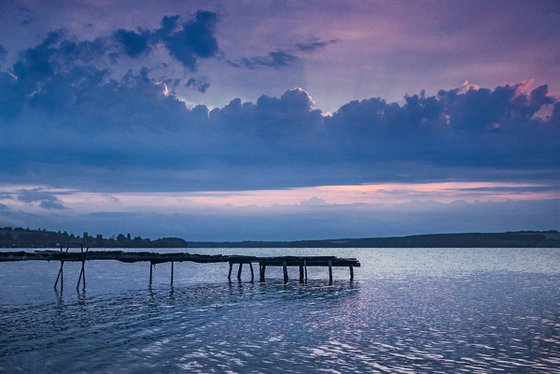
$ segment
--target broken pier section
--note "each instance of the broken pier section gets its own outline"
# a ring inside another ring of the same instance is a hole
[[[90,251],[81,247],[79,252],[69,252],[69,247],[64,250],[61,246],[60,250],[46,250],[30,252],[0,252],[0,262],[11,261],[28,261],[32,260],[55,261],[60,261],[60,267],[55,284],[55,289],[60,281],[61,288],[63,288],[63,272],[64,262],[81,262],[82,266],[76,288],[78,289],[81,283],[85,289],[85,262],[95,260],[115,260],[127,263],[140,262],[150,262],[149,284],[152,284],[153,267],[157,264],[171,262],[171,282],[173,286],[174,270],[174,262],[219,263],[229,263],[228,281],[231,281],[233,266],[238,264],[237,278],[240,283],[243,265],[249,265],[251,276],[251,282],[255,281],[253,264],[257,264],[259,271],[259,281],[264,283],[267,267],[281,266],[283,271],[283,279],[285,284],[289,282],[288,267],[299,267],[299,282],[304,284],[307,280],[307,270],[308,266],[319,267],[328,267],[329,285],[333,283],[332,267],[348,267],[350,272],[350,280],[353,281],[354,275],[354,267],[360,267],[359,261],[354,258],[341,258],[334,256],[278,256],[270,257],[235,255],[210,255],[192,254],[184,252],[170,253],[109,251]]]

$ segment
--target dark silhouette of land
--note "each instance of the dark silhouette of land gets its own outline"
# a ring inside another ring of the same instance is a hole
[[[0,229],[0,247],[25,248],[35,247],[40,248],[50,248],[64,246],[74,247],[81,246],[95,248],[240,248],[397,248],[437,248],[456,247],[463,248],[486,247],[490,248],[503,247],[551,247],[560,248],[560,233],[554,230],[546,231],[524,231],[497,233],[467,233],[419,235],[396,237],[359,238],[316,240],[286,241],[252,241],[230,242],[188,242],[180,238],[162,238],[153,240],[137,236],[132,238],[130,234],[121,234],[111,238],[105,238],[101,235],[91,236],[85,231],[82,236],[61,232],[6,227]]]
[[[132,238],[130,234],[120,234],[115,237],[109,238],[104,238],[101,234],[97,234],[94,238],[85,231],[82,236],[60,231],[56,232],[38,229],[39,230],[5,227],[0,229],[0,247],[26,247],[49,248],[62,246],[67,247],[77,247],[81,246],[95,248],[182,248],[188,245],[185,240],[178,238],[162,238],[154,240],[143,238],[139,236]]]

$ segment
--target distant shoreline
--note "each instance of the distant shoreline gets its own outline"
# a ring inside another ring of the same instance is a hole
[[[509,247],[520,248],[527,247],[560,248],[560,232],[555,230],[543,231],[523,231],[496,233],[470,233],[430,234],[393,237],[349,238],[314,240],[282,241],[228,241],[224,242],[202,241],[189,241],[179,238],[162,238],[154,240],[120,234],[115,238],[104,238],[99,234],[94,237],[85,233],[81,236],[77,236],[63,232],[5,227],[0,229],[0,248],[43,248],[66,247],[115,248],[478,248],[482,247],[491,248]]]

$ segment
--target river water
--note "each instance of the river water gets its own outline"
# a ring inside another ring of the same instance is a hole
[[[308,285],[298,285],[298,268],[290,268],[290,283],[283,286],[281,269],[268,268],[266,284],[250,283],[247,268],[243,274],[243,283],[227,283],[227,264],[175,263],[174,286],[170,285],[170,265],[156,265],[152,288],[148,287],[149,264],[145,263],[127,264],[111,261],[93,261],[86,264],[87,290],[76,292],[80,263],[65,263],[65,292],[57,292],[52,288],[60,264],[43,262],[0,263],[0,372],[199,372],[329,373],[414,372],[560,372],[560,249],[504,249],[219,249],[189,250],[198,253],[226,253],[266,255],[334,255],[359,258],[363,267],[355,269],[355,282],[349,283],[348,268],[334,269],[334,285],[328,286],[327,268],[310,268]]]

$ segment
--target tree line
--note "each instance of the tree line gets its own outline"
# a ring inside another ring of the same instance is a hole
[[[188,243],[184,239],[171,237],[161,238],[153,240],[138,236],[132,237],[130,233],[124,234],[118,234],[116,237],[104,238],[102,234],[91,235],[85,231],[81,236],[63,231],[48,231],[44,229],[34,229],[15,227],[2,227],[0,230],[0,247],[36,247],[40,248],[61,247],[74,247],[78,246],[102,248],[176,248],[187,247]]]

